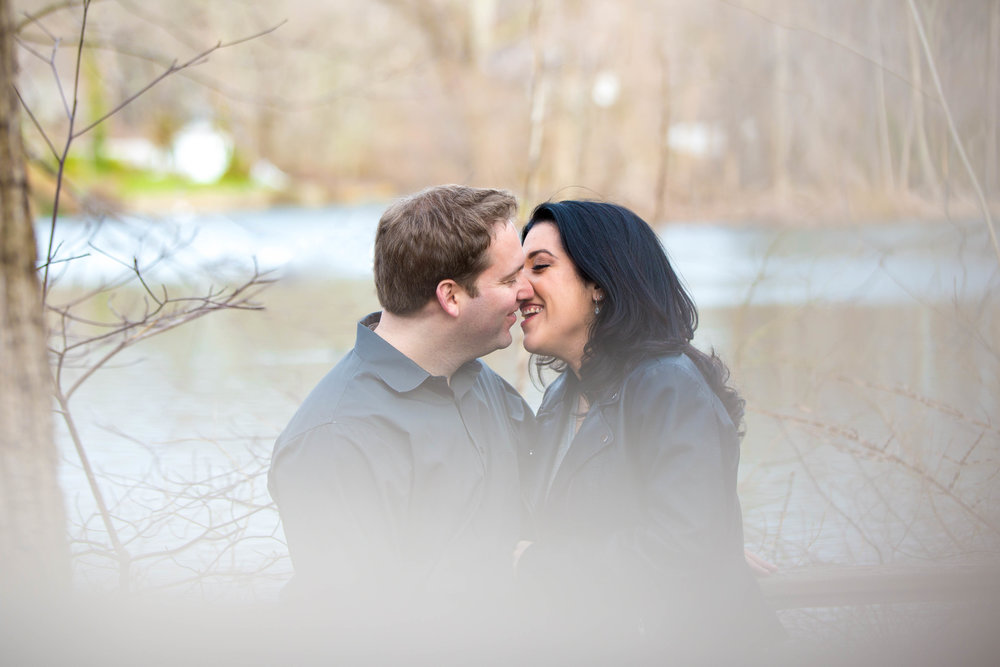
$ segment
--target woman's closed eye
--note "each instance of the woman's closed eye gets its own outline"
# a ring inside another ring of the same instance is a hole
[[[538,264],[536,264],[531,267],[531,270],[535,272],[540,272],[546,268],[550,266],[550,264],[542,263]]]

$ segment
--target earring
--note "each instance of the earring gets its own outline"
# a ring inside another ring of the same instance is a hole
[[[594,300],[594,313],[595,315],[599,315],[601,311],[601,307],[600,303],[603,298],[604,297],[599,297]]]

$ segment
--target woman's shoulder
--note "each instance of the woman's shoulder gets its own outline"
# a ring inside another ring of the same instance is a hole
[[[681,352],[675,352],[646,358],[639,362],[625,377],[623,381],[623,389],[630,386],[648,387],[665,385],[683,387],[688,390],[694,387],[703,388],[707,391],[711,391],[707,381],[693,361],[685,354]]]
[[[706,419],[717,420],[732,427],[732,422],[722,402],[695,363],[685,353],[678,353],[646,358],[628,374],[621,392],[622,400],[629,404],[626,411],[637,412],[663,409],[663,401],[668,401],[689,419]]]
[[[689,397],[708,398],[715,397],[709,384],[693,361],[685,353],[677,352],[647,357],[628,370],[620,380],[607,387],[598,401],[604,403],[617,402],[619,398],[658,394],[663,392],[678,391]],[[564,372],[547,387],[537,413],[539,417],[558,408],[569,395],[575,395],[577,381],[571,372]]]

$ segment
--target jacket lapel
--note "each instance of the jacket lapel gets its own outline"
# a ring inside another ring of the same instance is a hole
[[[525,464],[522,468],[522,483],[523,495],[530,510],[540,507],[544,501],[556,456],[561,440],[560,426],[563,419],[567,396],[572,395],[568,374],[564,373],[549,387],[536,413],[535,432],[532,445],[528,450]]]
[[[592,407],[572,441],[571,445],[556,474],[549,495],[554,496],[560,494],[579,469],[590,459],[614,443],[614,432],[605,414],[608,406],[600,402]]]

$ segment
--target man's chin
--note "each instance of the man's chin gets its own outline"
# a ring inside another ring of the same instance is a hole
[[[501,336],[497,340],[495,346],[491,352],[507,348],[512,344],[513,340],[512,336],[508,330]]]

